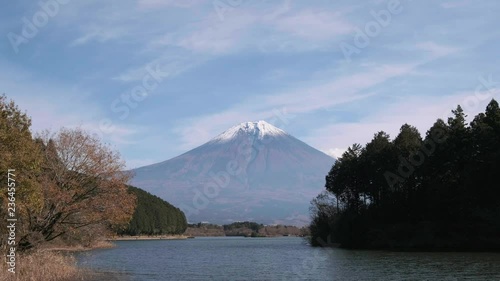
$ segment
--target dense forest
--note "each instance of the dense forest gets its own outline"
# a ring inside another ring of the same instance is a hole
[[[477,115],[469,125],[466,121],[467,117],[460,106],[452,111],[453,115],[446,121],[438,119],[423,138],[415,127],[404,124],[395,138],[391,140],[389,135],[382,131],[375,134],[373,139],[365,145],[354,144],[336,162],[326,177],[326,190],[312,201],[311,244],[316,246],[337,245],[347,248],[374,248],[452,250],[500,250],[500,187],[498,180],[500,169],[500,110],[497,102],[492,99],[484,112]]]
[[[129,191],[135,195],[137,199],[137,205],[129,225],[126,229],[119,231],[119,234],[124,235],[153,235],[176,234],[183,234],[187,227],[187,222],[184,213],[179,209],[160,198],[136,187],[129,186]]]

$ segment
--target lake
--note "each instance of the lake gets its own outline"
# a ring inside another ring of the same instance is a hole
[[[268,238],[219,237],[181,240],[117,241],[115,248],[90,251],[77,254],[79,266],[102,272],[111,272],[119,280],[285,280],[462,280],[500,280],[500,253],[440,253],[369,251],[315,248],[309,247],[303,238],[290,237]]]

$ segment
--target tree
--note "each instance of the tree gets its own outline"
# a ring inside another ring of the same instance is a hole
[[[447,190],[446,178],[449,173],[449,169],[447,145],[450,134],[450,129],[443,119],[437,119],[436,121],[427,132],[422,146],[422,150],[426,154],[426,159],[420,170],[421,180],[421,196],[420,200],[427,202],[427,207],[419,210],[425,218],[436,220],[445,220],[445,217],[439,217],[446,213],[442,210],[447,206],[442,203],[450,197]]]
[[[366,177],[367,192],[375,205],[379,204],[387,197],[389,192],[387,180],[384,175],[388,172],[395,171],[397,167],[394,163],[397,161],[395,155],[394,146],[390,139],[390,137],[387,133],[380,131],[374,135],[374,137],[371,142],[366,145],[365,150],[363,154],[362,161],[364,164],[364,173]]]
[[[419,132],[416,127],[406,124],[404,124],[400,129],[398,136],[394,140],[394,144],[398,151],[398,154],[402,156],[403,158],[407,158],[411,155],[416,152],[420,149],[422,143],[422,139]]]
[[[34,210],[38,211],[43,207],[44,198],[41,190],[41,186],[37,179],[41,172],[42,154],[37,144],[33,141],[30,129],[31,121],[27,114],[20,111],[13,101],[7,101],[6,95],[0,95],[0,181],[3,185],[7,183],[7,173],[8,169],[14,169],[13,173],[16,185],[15,195],[16,211],[16,217],[18,220],[16,231],[20,236],[27,232],[25,221],[28,213],[27,210]],[[1,191],[0,194],[0,217],[4,222],[7,218],[7,213],[6,192]],[[0,235],[5,236],[6,228],[2,227],[0,230]],[[0,247],[4,243],[5,239],[0,239]]]
[[[420,151],[422,144],[422,138],[417,128],[408,124],[404,124],[400,129],[400,132],[393,142],[398,156],[398,170],[400,175],[404,177],[404,181],[400,182],[396,187],[399,191],[394,194],[392,199],[394,203],[391,211],[400,215],[396,217],[398,221],[407,221],[411,216],[412,205],[418,204],[417,199],[417,191],[419,180],[419,175],[418,170],[425,160],[425,156]]]
[[[69,129],[63,128],[57,134],[44,133],[38,141],[41,145],[44,157],[42,168],[43,172],[39,179],[43,186],[44,207],[40,210],[28,209],[29,232],[21,237],[20,246],[24,249],[31,248],[44,241],[49,241],[66,234],[76,236],[87,227],[98,225],[113,227],[126,226],[131,219],[135,206],[135,196],[128,193],[126,184],[131,176],[123,171],[125,166],[118,153],[112,150],[96,137],[80,129]]]
[[[309,229],[310,229],[311,235],[314,239],[310,240],[311,245],[316,246],[321,246],[326,241],[330,241],[332,236],[334,235],[334,228],[333,230],[335,219],[339,212],[339,208],[336,207],[334,201],[330,193],[324,191],[311,201],[310,213],[311,215],[311,223]]]
[[[485,112],[485,122],[494,130],[496,135],[500,135],[500,109],[499,105],[497,101],[493,99],[488,105]]]
[[[500,165],[500,147],[497,142],[500,138],[500,109],[496,101],[492,100],[488,105],[485,112],[476,116],[471,124],[471,129],[473,136],[473,145],[472,145],[474,157],[471,165],[471,169],[478,176],[474,184],[476,188],[469,191],[473,199],[477,200],[482,204],[494,205],[497,199],[500,195],[500,189],[497,188],[497,180],[498,168]]]
[[[360,144],[355,143],[344,152],[342,156],[337,160],[326,178],[326,189],[334,194],[337,199],[348,207],[352,206],[357,210],[359,209],[362,192],[364,192],[363,186],[361,180],[363,179],[360,175],[360,159],[363,149]]]

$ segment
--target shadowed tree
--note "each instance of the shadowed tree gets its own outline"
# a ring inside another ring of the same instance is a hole
[[[362,146],[359,144],[353,144],[353,146],[348,148],[346,152],[343,153],[342,157],[338,159],[327,176],[326,177],[326,189],[334,194],[339,201],[349,207],[351,206],[358,211],[360,202],[360,196],[362,192],[362,182],[361,184],[362,177],[359,177],[360,170],[358,169],[360,164],[360,156],[362,152]]]
[[[390,192],[385,175],[387,171],[395,171],[397,167],[395,164],[397,158],[395,156],[394,145],[390,142],[390,137],[387,133],[380,131],[374,135],[374,138],[366,145],[365,150],[362,156],[362,161],[364,165],[364,169],[367,194],[369,194],[371,200],[374,205],[379,205],[387,197],[389,192]]]

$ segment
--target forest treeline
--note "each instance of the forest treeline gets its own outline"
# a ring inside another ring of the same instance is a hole
[[[160,198],[136,187],[129,186],[129,191],[135,195],[137,199],[137,204],[132,219],[126,228],[117,233],[121,235],[155,235],[176,234],[180,234],[184,233],[187,227],[187,221],[184,213],[179,209]]]
[[[105,144],[96,136],[80,128],[63,128],[56,132],[43,132],[33,136],[30,130],[31,120],[27,113],[21,111],[13,101],[8,101],[6,95],[0,95],[0,182],[4,183],[6,188],[0,194],[0,219],[6,222],[8,218],[17,220],[14,229],[0,228],[0,234],[3,238],[15,232],[13,240],[0,239],[0,249],[15,247],[16,250],[23,251],[56,242],[65,244],[89,246],[97,239],[102,239],[117,232],[125,232],[143,234],[167,233],[172,234],[182,233],[186,226],[186,220],[182,212],[162,200],[136,188],[126,186],[132,174],[125,171],[125,164],[118,153]]]
[[[300,228],[295,226],[279,225],[265,225],[254,222],[244,221],[246,222],[234,222],[230,224],[223,225],[209,224],[205,223],[189,224],[185,234],[191,236],[234,236],[257,237],[295,236],[307,236],[309,233],[307,228],[305,227]]]
[[[497,101],[491,100],[484,113],[479,113],[469,125],[466,121],[467,117],[460,106],[452,111],[453,115],[446,121],[438,119],[423,137],[415,127],[404,123],[395,139],[391,140],[389,135],[382,131],[375,134],[373,139],[365,145],[354,144],[337,160],[326,177],[326,190],[312,201],[311,209],[312,221],[310,226],[311,244],[316,246],[337,245],[347,248],[378,248],[448,250],[500,250],[500,185],[498,179],[500,171],[500,110]]]

